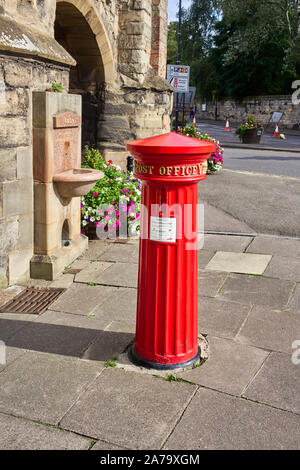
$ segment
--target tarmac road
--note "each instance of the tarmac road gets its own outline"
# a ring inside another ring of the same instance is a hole
[[[252,172],[256,172],[268,174],[288,176],[293,177],[300,178],[300,153],[290,153],[283,151],[278,152],[276,151],[266,151],[245,149],[225,148],[224,153],[224,168],[234,170],[240,170]]]
[[[287,135],[287,140],[276,139],[266,133],[263,138],[264,145],[274,149],[280,147],[282,151],[272,150],[263,150],[259,148],[242,148],[231,148],[230,144],[239,145],[234,130],[226,134],[220,124],[202,123],[200,129],[215,137],[225,146],[224,155],[224,167],[220,173],[208,176],[207,180],[199,184],[199,199],[206,205],[205,230],[220,232],[252,233],[287,236],[300,238],[300,134]],[[282,148],[286,147],[294,150],[292,153]]]
[[[218,232],[252,233],[276,235],[291,237],[300,237],[300,179],[259,173],[251,173],[223,169],[220,173],[208,176],[207,180],[199,183],[199,202],[206,203],[205,216],[205,230],[212,230]]]

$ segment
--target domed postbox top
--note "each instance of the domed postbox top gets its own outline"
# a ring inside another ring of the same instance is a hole
[[[126,147],[135,158],[134,163],[134,173],[136,177],[142,180],[176,183],[189,182],[196,182],[206,178],[206,176],[203,164],[216,149],[216,145],[210,142],[202,141],[195,138],[173,133],[168,133],[160,135],[130,142],[127,143]]]
[[[133,156],[142,157],[148,155],[154,156],[156,155],[161,157],[162,155],[177,156],[183,157],[184,156],[190,156],[205,155],[213,153],[216,149],[216,145],[210,142],[201,141],[193,137],[178,134],[174,132],[169,133],[129,142],[127,143],[126,148],[131,152]]]

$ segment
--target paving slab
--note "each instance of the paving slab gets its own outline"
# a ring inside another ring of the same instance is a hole
[[[108,441],[116,445],[134,449],[159,449],[172,430],[194,394],[197,387],[185,383],[171,382],[145,374],[145,375],[114,368],[105,370],[81,397],[63,419],[61,424],[64,428],[99,439]]]
[[[200,269],[204,269],[208,263],[212,258],[214,256],[215,252],[212,250],[201,249],[198,253],[198,268]]]
[[[57,311],[48,310],[39,317],[39,323],[45,323],[51,325],[59,325],[72,327],[80,329],[95,330],[104,330],[111,322],[111,316],[110,311],[106,312],[106,316],[97,317],[92,314],[88,316],[84,316],[68,313]]]
[[[218,271],[211,272],[206,270],[198,269],[198,292],[202,295],[211,297],[215,297],[221,287],[224,283],[227,277],[227,274],[223,272],[216,272]]]
[[[137,299],[137,289],[119,288],[113,288],[111,295],[102,303],[90,313],[100,319],[103,318],[110,318],[110,321],[122,321],[131,323],[135,323],[136,319]]]
[[[247,252],[252,253],[256,253],[269,254],[276,255],[281,257],[300,258],[300,240],[288,239],[289,238],[267,237],[256,237],[253,241],[248,247]]]
[[[208,360],[201,366],[182,373],[178,373],[177,375],[191,382],[220,391],[236,395],[241,395],[245,388],[260,368],[267,357],[268,353],[260,349],[239,344],[231,340],[209,336],[208,339],[210,351]]]
[[[236,274],[230,274],[217,298],[221,300],[225,300],[234,301],[246,304],[253,304],[267,306],[276,309],[283,309],[287,304],[294,286],[293,282],[285,280],[274,279],[257,276],[240,275]]]
[[[251,274],[255,274],[259,275],[263,274],[271,259],[272,255],[260,255],[244,253],[227,252],[223,251],[218,251],[211,260],[206,267],[207,270],[221,271],[237,273]]]
[[[105,240],[90,240],[89,243],[88,248],[79,258],[79,260],[92,260],[97,259],[108,249],[111,244],[112,243]]]
[[[127,347],[133,340],[134,334],[130,333],[110,331],[106,330],[107,331],[99,331],[96,338],[94,340],[86,350],[82,356],[83,359],[95,361],[100,361],[105,362],[111,360],[119,355],[124,352]]]
[[[91,440],[85,437],[77,435],[76,434],[29,421],[24,419],[2,414],[0,414],[0,425],[1,429],[0,438],[0,449],[3,450],[88,450],[91,444]]]
[[[297,284],[295,291],[289,303],[288,308],[289,311],[300,313],[300,284]]]
[[[245,344],[251,345],[269,350],[292,354],[292,344],[295,338],[300,338],[300,316],[294,313],[277,311],[264,307],[254,306],[237,336],[236,341]]]
[[[5,364],[0,364],[0,372],[2,371],[12,363],[23,355],[26,354],[27,351],[23,349],[11,347],[7,345],[5,345]]]
[[[198,304],[198,324],[199,332],[203,334],[209,334],[215,336],[219,336],[227,338],[234,338],[238,332],[246,318],[251,308],[251,305],[245,305],[233,302],[223,301],[212,298],[204,297],[199,297]]]
[[[2,313],[0,313],[0,340],[6,342],[7,342],[9,338],[15,334],[16,332],[25,327],[30,323],[35,321],[38,319],[38,315],[26,314]]]
[[[52,285],[50,284],[54,281],[50,281],[39,279],[27,279],[26,281],[22,282],[21,283],[22,286],[29,288],[42,288],[40,289],[47,288],[48,288]]]
[[[68,270],[71,269],[80,269],[80,270],[84,269],[89,266],[92,261],[93,260],[85,259],[81,259],[79,258],[74,261],[74,262],[70,264],[64,272],[64,275],[67,275]]]
[[[53,288],[57,288],[68,289],[73,283],[74,279],[74,275],[70,274],[62,274],[58,279],[52,282],[51,283],[49,287]]]
[[[273,257],[266,270],[263,275],[267,276],[277,278],[285,279],[297,282],[300,282],[300,259],[284,257],[274,256]]]
[[[118,244],[116,243],[111,246],[101,255],[99,259],[110,262],[127,263],[138,263],[139,251],[139,246],[136,244]]]
[[[247,398],[253,400],[296,413],[300,414],[300,366],[293,364],[291,354],[287,354],[272,352],[265,362],[262,368],[243,394]]]
[[[20,416],[54,425],[58,424],[60,420],[90,383],[93,382],[103,367],[102,364],[67,357],[35,352],[28,352],[0,373],[0,412]]]
[[[51,310],[59,311],[76,314],[83,315],[89,315],[94,308],[99,305],[103,302],[109,297],[113,290],[109,287],[101,286],[90,286],[78,283],[75,283],[54,302],[51,306]]]
[[[43,321],[30,322],[26,327],[21,329],[8,339],[7,345],[18,348],[60,355],[78,357],[86,350],[99,334],[99,330],[92,328],[85,327],[73,326],[69,324],[55,323],[48,323],[44,316]]]
[[[131,333],[134,337],[134,335],[136,331],[136,325],[135,323],[131,323],[119,321],[112,321],[109,325],[105,330],[105,331],[109,331],[125,333]]]
[[[114,244],[129,245],[134,245],[139,246],[139,236],[135,236],[133,237],[129,237],[122,239],[124,238],[117,238],[114,242]]]
[[[254,238],[253,237],[225,235],[205,234],[204,239],[204,249],[212,250],[216,251],[216,250],[232,252],[244,252]]]
[[[85,283],[92,282],[96,282],[99,275],[107,269],[113,264],[109,263],[100,261],[94,261],[96,262],[92,262],[81,271],[77,274],[75,276],[75,282]]]
[[[100,440],[90,449],[93,450],[99,450],[97,451],[109,450],[118,451],[125,450],[125,448],[123,447],[118,446],[111,443],[108,443],[104,441],[100,441]]]
[[[207,449],[220,450],[298,450],[300,438],[299,416],[243,399],[207,389],[201,388],[193,399],[164,447],[168,450],[202,450]]]
[[[137,287],[138,273],[138,265],[133,263],[115,263],[101,274],[97,278],[96,282],[99,284],[105,285],[125,287]]]

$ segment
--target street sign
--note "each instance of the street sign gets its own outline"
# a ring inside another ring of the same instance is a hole
[[[167,65],[167,79],[169,82],[173,87],[175,92],[188,92],[189,90],[190,67],[189,66],[181,65]]]
[[[274,112],[271,118],[270,123],[279,123],[283,115],[283,113],[279,112]]]

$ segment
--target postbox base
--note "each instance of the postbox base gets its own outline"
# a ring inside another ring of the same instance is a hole
[[[136,352],[134,347],[133,345],[129,351],[129,359],[136,364],[147,368],[159,370],[172,370],[176,369],[183,368],[193,365],[196,361],[200,359],[201,353],[201,349],[199,345],[198,349],[198,352],[195,357],[191,359],[188,361],[182,363],[168,364],[164,364],[152,362],[145,359],[139,356]]]

